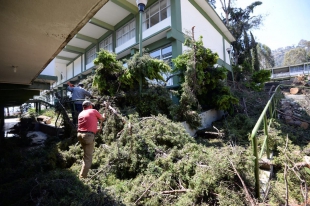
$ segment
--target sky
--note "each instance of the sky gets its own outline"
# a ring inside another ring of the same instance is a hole
[[[310,0],[260,0],[262,3],[262,5],[258,6],[254,9],[253,15],[264,15],[263,23],[258,30],[253,30],[252,33],[254,36],[256,41],[266,45],[272,50],[274,50],[283,47],[297,45],[301,39],[305,40],[310,41]],[[257,0],[235,0],[235,7],[239,7],[243,9],[251,3]],[[217,0],[217,6],[216,10],[218,13],[221,8],[220,0]],[[223,13],[222,11],[219,12]]]

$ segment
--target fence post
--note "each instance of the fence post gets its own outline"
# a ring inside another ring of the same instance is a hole
[[[268,133],[267,115],[265,113],[263,121],[264,123],[264,133],[266,136],[266,150],[268,160],[270,158],[270,154],[269,150],[268,141],[269,136]]]
[[[252,135],[252,139],[251,139],[253,147],[252,146],[253,154],[254,158],[255,156],[254,163],[254,168],[255,184],[255,197],[258,198],[260,197],[260,186],[259,173],[258,160],[257,145],[257,141],[256,137]]]

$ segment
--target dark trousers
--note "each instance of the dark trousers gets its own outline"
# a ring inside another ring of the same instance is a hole
[[[74,104],[74,108],[71,108],[72,114],[72,115],[73,122],[76,126],[78,122],[78,117],[79,113],[83,110],[82,104]]]

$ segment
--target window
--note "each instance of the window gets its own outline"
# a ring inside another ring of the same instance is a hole
[[[170,0],[160,0],[145,11],[143,19],[145,19],[145,21],[143,23],[143,30],[145,30],[155,25],[161,21],[162,21],[168,17],[170,16]]]
[[[131,39],[135,37],[135,19],[134,19],[128,23],[124,26],[118,30],[117,29],[116,36],[116,47],[117,47],[125,43]]]
[[[301,73],[305,70],[304,69],[303,65],[299,65],[301,66],[295,66],[290,68],[290,72],[293,73]]]
[[[163,60],[166,61],[172,68],[172,60],[171,62],[172,56],[172,46],[170,45],[171,46],[164,47],[150,53],[150,56],[154,58]],[[163,79],[166,79],[172,74],[169,73],[165,73],[161,75],[165,78]],[[167,85],[168,86],[174,85],[173,84],[172,78],[168,80]]]
[[[89,50],[86,54],[86,64],[88,64],[92,62],[96,57],[96,47],[94,46],[93,48]]]
[[[100,48],[102,48],[108,51],[113,52],[112,41],[112,35],[111,35],[105,39],[104,40],[100,42],[99,47]]]

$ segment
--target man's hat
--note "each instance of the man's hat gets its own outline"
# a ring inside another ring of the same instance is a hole
[[[81,104],[84,106],[90,106],[90,105],[94,106],[94,104],[88,100],[86,100]]]

